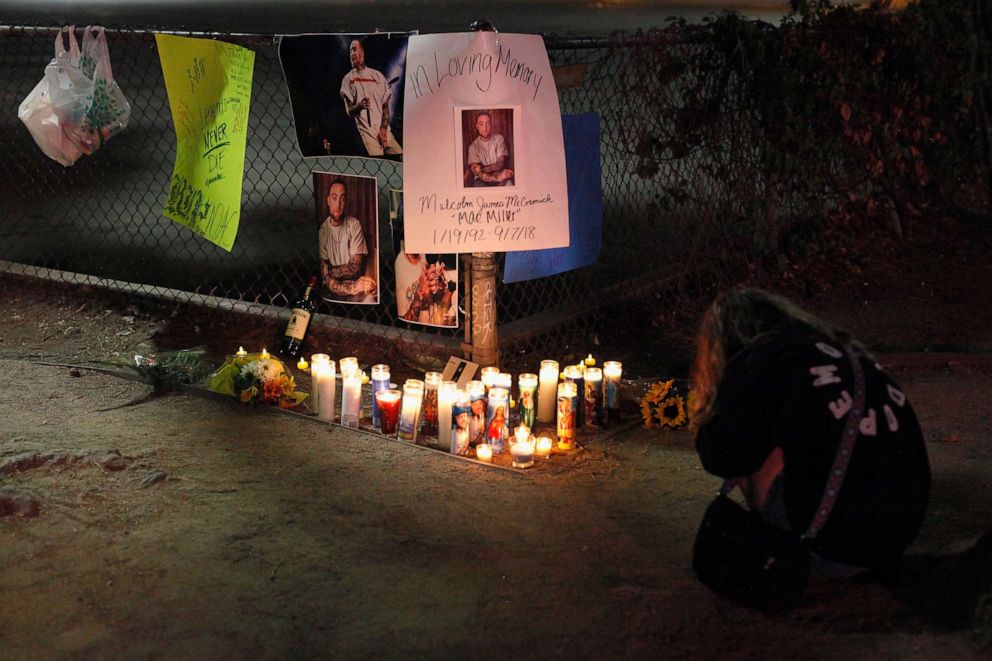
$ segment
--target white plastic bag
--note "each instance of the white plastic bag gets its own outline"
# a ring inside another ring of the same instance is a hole
[[[46,67],[44,77],[19,106],[18,116],[28,129],[35,141],[46,155],[65,166],[71,165],[83,154],[92,154],[110,137],[124,128],[129,120],[130,106],[113,79],[103,27],[89,27],[84,32],[83,48],[81,52],[76,40],[73,25],[60,30],[55,43],[55,57]],[[69,45],[67,50],[65,43],[66,37]]]

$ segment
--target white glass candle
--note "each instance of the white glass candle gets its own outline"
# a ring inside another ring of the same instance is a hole
[[[424,381],[415,379],[408,379],[405,383],[403,389],[403,395],[398,426],[398,437],[403,440],[416,441],[419,426],[424,387]]]
[[[496,375],[493,379],[493,386],[507,389],[508,391],[512,389],[513,381],[512,374],[501,372]]]
[[[311,371],[312,376],[316,381],[315,389],[318,394],[318,405],[317,410],[319,419],[332,423],[334,422],[335,414],[336,385],[335,372],[335,363],[328,359],[314,364]]]
[[[559,449],[570,449],[574,448],[575,430],[575,416],[572,408],[577,395],[576,384],[569,382],[558,384],[557,389],[558,404],[557,409],[557,425],[558,445]]]
[[[456,381],[443,381],[439,387],[438,392],[438,444],[441,449],[451,451],[452,442],[452,408],[454,404],[455,396],[458,390]]]
[[[386,390],[390,388],[390,367],[385,364],[377,364],[372,366],[371,371],[372,396],[373,406],[373,425],[376,429],[381,427],[380,413],[377,399],[375,393],[382,390]]]
[[[362,376],[361,372],[353,371],[342,377],[343,388],[342,405],[341,424],[347,427],[352,427],[357,428],[359,424],[361,409],[361,398]]]
[[[510,448],[512,466],[518,468],[527,468],[532,466],[534,462],[535,444],[531,436],[530,429],[522,425],[516,428],[514,440]]]
[[[535,452],[538,457],[545,458],[549,457],[552,450],[553,444],[551,438],[546,436],[542,436],[536,439]]]
[[[320,369],[317,367],[318,363],[326,363],[329,359],[329,355],[322,353],[312,354],[310,359],[311,367],[311,381],[312,385],[311,389],[310,406],[312,411],[317,412],[319,417],[319,399],[320,395],[318,385]]]
[[[480,444],[476,447],[476,457],[479,461],[488,463],[492,461],[492,457],[493,453],[491,446],[484,443]]]
[[[519,419],[521,424],[533,429],[536,421],[536,406],[538,379],[537,375],[530,373],[523,373],[518,378],[518,403]]]
[[[584,419],[586,427],[595,428],[603,425],[603,396],[602,369],[595,367],[586,367],[584,374],[584,393],[582,398],[585,414]]]
[[[489,389],[488,398],[487,426],[486,437],[494,454],[503,454],[505,441],[509,438],[509,392],[504,388],[493,387]]]
[[[537,417],[538,421],[544,423],[552,423],[555,419],[556,398],[557,386],[559,378],[559,365],[557,361],[551,360],[543,360],[540,367],[539,378],[538,408]]]
[[[603,369],[603,380],[606,416],[611,424],[619,420],[620,410],[620,384],[622,373],[622,363],[618,361],[605,361]]]
[[[353,372],[357,372],[359,368],[358,360],[357,357],[345,357],[338,360],[340,371],[343,377]]]
[[[499,368],[494,366],[481,368],[480,378],[487,390],[495,385],[495,380],[500,372]]]

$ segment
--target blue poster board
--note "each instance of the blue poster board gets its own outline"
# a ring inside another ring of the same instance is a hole
[[[575,115],[562,115],[562,123],[565,152],[568,193],[570,246],[565,248],[510,252],[506,253],[503,282],[510,283],[550,276],[592,264],[598,260],[602,244],[603,198],[601,183],[599,115],[595,112]]]

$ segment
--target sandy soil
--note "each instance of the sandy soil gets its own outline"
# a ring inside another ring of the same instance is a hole
[[[687,433],[637,429],[589,447],[559,469],[517,474],[480,467],[381,439],[188,394],[148,397],[148,386],[93,372],[37,364],[123,357],[167,344],[173,308],[0,277],[0,514],[0,656],[6,658],[484,657],[553,658],[655,657],[980,658],[992,652],[992,606],[975,620],[976,602],[989,587],[992,558],[988,493],[992,487],[992,365],[980,355],[884,355],[916,407],[927,436],[935,476],[932,507],[895,590],[853,581],[813,582],[805,606],[785,615],[765,616],[723,602],[696,581],[688,563],[695,529],[718,481],[702,472]],[[204,335],[223,330],[206,316]]]

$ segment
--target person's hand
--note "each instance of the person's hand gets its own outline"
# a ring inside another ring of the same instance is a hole
[[[360,276],[355,282],[356,294],[375,295],[377,288],[377,284],[375,280],[367,276]]]
[[[497,178],[498,181],[501,182],[507,181],[513,177],[513,171],[510,169],[504,169],[498,173]]]
[[[370,101],[368,97],[365,97],[357,102],[357,107],[364,110],[370,108]]]
[[[477,176],[479,175],[482,169],[481,165],[476,163],[470,165],[470,169],[473,174]]]
[[[378,141],[382,147],[386,147],[388,140],[388,132],[387,127],[380,127],[378,135]]]

